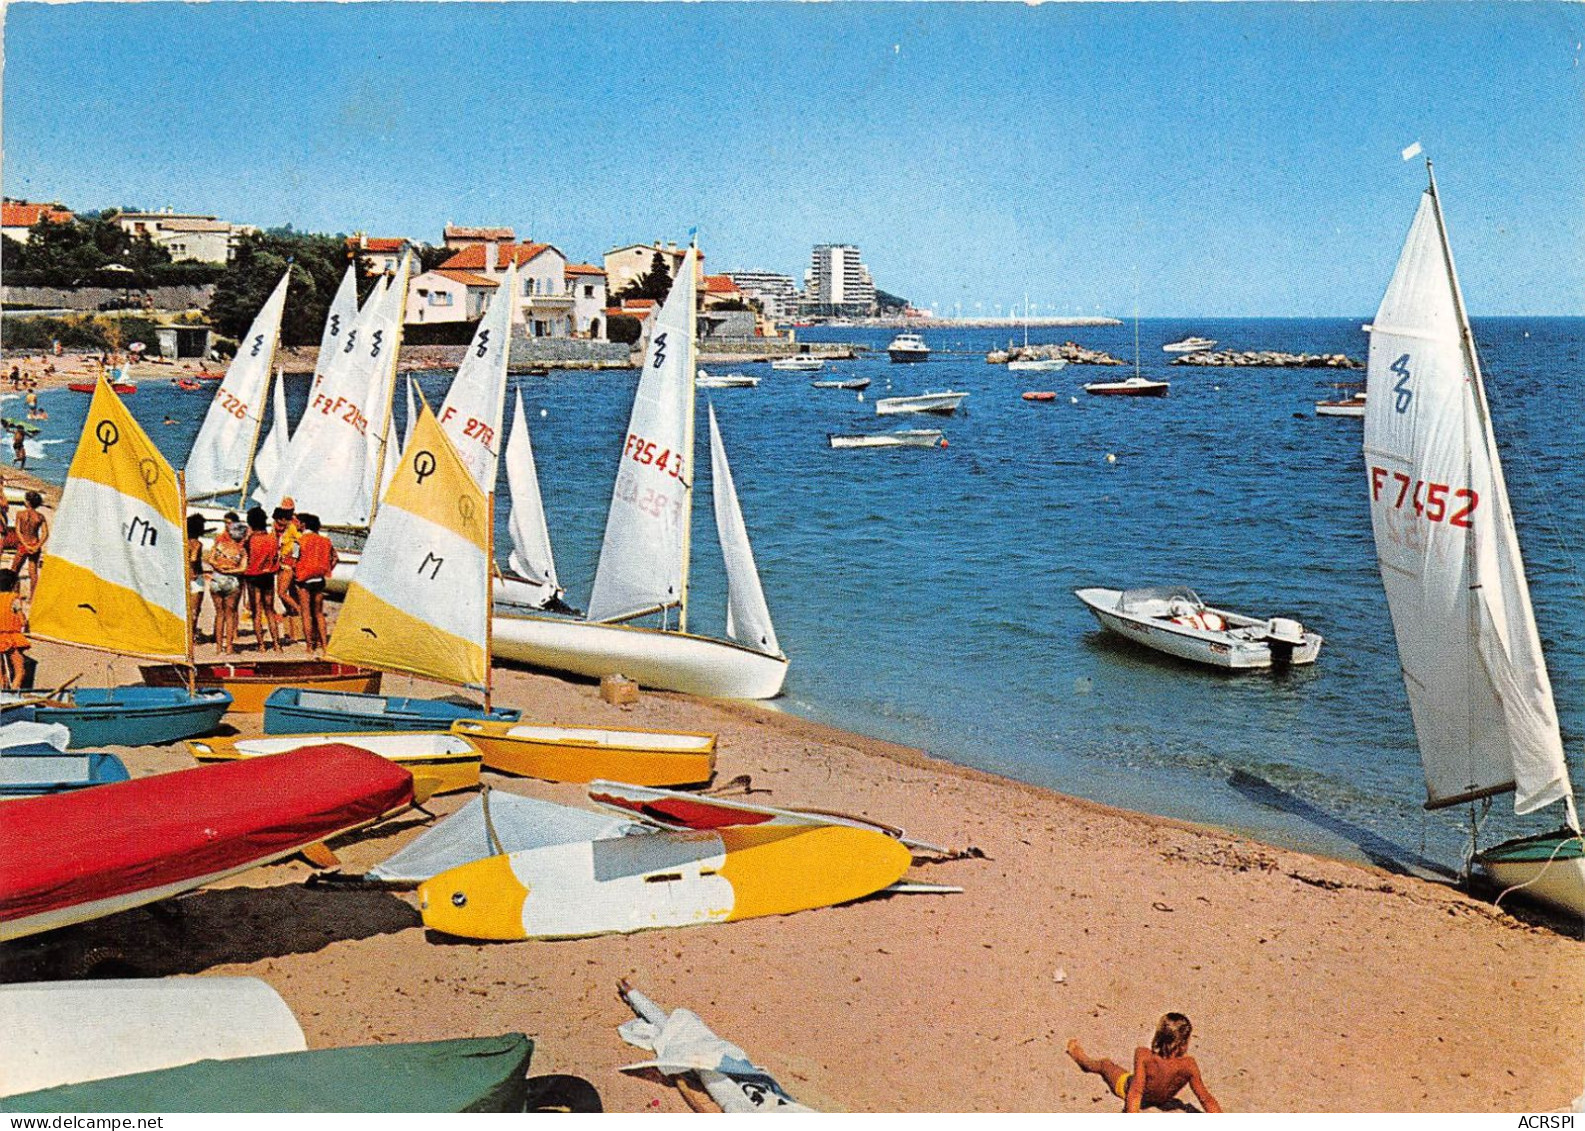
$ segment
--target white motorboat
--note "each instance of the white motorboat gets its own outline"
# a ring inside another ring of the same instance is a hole
[[[1179,341],[1162,345],[1163,352],[1182,354],[1212,350],[1217,344],[1217,340],[1194,336],[1190,336]]]
[[[1164,380],[1155,380],[1136,375],[1125,380],[1105,382],[1093,382],[1083,385],[1084,391],[1092,395],[1111,396],[1162,397],[1168,394],[1170,383]]]
[[[711,374],[700,368],[697,375],[696,388],[718,389],[748,387],[757,387],[762,379],[757,376],[750,376],[739,373],[721,374]]]
[[[824,368],[824,359],[805,355],[798,355],[790,357],[774,359],[771,363],[772,369],[782,371],[818,371]]]
[[[1192,589],[1181,586],[1161,586],[1121,591],[1107,588],[1086,588],[1075,591],[1075,596],[1089,608],[1102,627],[1141,644],[1176,657],[1216,667],[1237,670],[1269,668],[1276,664],[1313,664],[1324,639],[1292,619],[1281,617],[1262,619],[1207,606]]]
[[[892,363],[915,363],[927,360],[931,350],[919,335],[911,333],[901,333],[888,344],[887,351]]]
[[[851,377],[853,378],[817,380],[811,382],[811,388],[828,389],[861,390],[869,387],[872,382],[870,377]]]
[[[620,673],[648,687],[723,698],[768,699],[780,693],[789,664],[776,639],[714,411],[710,409],[712,485],[718,539],[727,568],[727,640],[687,632],[693,485],[695,349],[694,266],[697,249],[689,248],[671,292],[658,314],[630,417],[587,616],[497,615],[492,620],[492,654],[507,660],[593,678]],[[664,618],[658,628],[627,623],[650,615]],[[675,609],[676,627],[666,623]]]
[[[970,394],[948,390],[943,392],[885,398],[876,401],[876,415],[886,415],[912,413],[928,413],[940,415],[954,414],[960,403]]]
[[[899,429],[888,433],[843,435],[832,434],[828,435],[829,446],[834,449],[900,447],[935,447],[944,446],[944,433],[937,429]]]
[[[1041,358],[1037,359],[1023,359],[1007,362],[1007,368],[1009,372],[1051,372],[1063,369],[1069,363],[1063,358]]]
[[[1323,400],[1315,402],[1315,414],[1321,416],[1364,418],[1367,400],[1366,391],[1362,390],[1349,397],[1342,397],[1332,400]]]
[[[1455,270],[1434,176],[1427,161],[1428,183],[1374,323],[1369,326],[1368,385],[1378,391],[1365,405],[1363,444],[1373,534],[1426,783],[1427,809],[1470,804],[1473,859],[1507,890],[1541,900],[1571,915],[1574,934],[1585,911],[1585,850],[1557,714],[1475,345]],[[1480,850],[1476,802],[1511,791],[1518,817],[1561,804],[1563,827]]]

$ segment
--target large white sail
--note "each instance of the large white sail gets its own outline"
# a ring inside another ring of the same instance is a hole
[[[653,326],[625,439],[588,612],[590,621],[616,621],[684,603],[693,465],[695,250],[689,249]]]
[[[712,404],[709,408],[714,506],[717,532],[725,563],[728,595],[726,628],[728,636],[769,655],[781,655],[753,555],[731,471]]]
[[[506,472],[511,501],[508,525],[512,546],[508,562],[514,572],[524,577],[544,584],[552,595],[561,589],[557,577],[522,398],[520,389],[516,395],[511,432],[506,448]]]
[[[316,360],[313,388],[318,387],[329,364],[342,350],[345,335],[355,326],[359,313],[356,282],[356,267],[350,263],[329,307]]]
[[[1370,331],[1364,450],[1375,541],[1427,781],[1429,807],[1437,807],[1514,788],[1516,812],[1527,813],[1570,795],[1555,709],[1479,371],[1433,186],[1422,199],[1391,282]]]
[[[291,466],[278,491],[294,497],[298,510],[314,513],[328,526],[366,527],[380,471],[378,433],[388,406],[389,384],[385,372],[390,366],[399,329],[403,291],[387,279],[368,302],[310,400],[291,450]],[[388,403],[377,403],[383,392]]]
[[[474,335],[436,417],[483,492],[492,493],[496,483],[503,424],[513,293],[517,276],[516,262],[510,264]]]
[[[290,444],[290,433],[283,374],[278,368],[273,385],[273,411],[270,429],[258,446],[253,462],[253,476],[258,485],[257,494],[261,497],[268,497],[271,487],[285,463]]]
[[[265,411],[270,374],[291,272],[289,268],[254,318],[209,408],[186,462],[185,477],[190,497],[209,497],[243,490],[243,481],[259,435]]]
[[[395,387],[411,260],[405,255],[396,275],[390,282],[381,324],[373,330],[368,341],[368,385],[363,402],[367,407],[367,423],[364,433],[365,459],[360,497],[368,507],[364,521],[371,518],[398,463],[389,441],[395,439],[392,427]]]

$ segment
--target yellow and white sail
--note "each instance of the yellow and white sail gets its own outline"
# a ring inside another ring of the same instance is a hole
[[[372,526],[326,651],[333,658],[464,686],[485,688],[488,673],[489,577],[492,524],[490,503],[426,404]]]
[[[94,393],[52,527],[29,618],[34,636],[125,654],[172,660],[190,660],[183,489],[173,469],[101,375]]]

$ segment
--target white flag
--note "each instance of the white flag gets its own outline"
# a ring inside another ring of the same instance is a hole
[[[1401,151],[1401,157],[1403,161],[1408,161],[1420,155],[1423,151],[1420,143],[1417,141]]]

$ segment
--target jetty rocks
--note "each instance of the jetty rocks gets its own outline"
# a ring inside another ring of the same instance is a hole
[[[1205,351],[1186,354],[1173,360],[1174,365],[1225,367],[1324,368],[1335,369],[1365,369],[1365,363],[1340,354],[1299,354],[1270,350],[1254,351]]]
[[[985,358],[988,364],[1005,364],[1012,361],[1062,358],[1070,364],[1108,366],[1121,366],[1129,363],[1101,351],[1088,349],[1070,341],[1058,345],[1050,344],[1018,347],[1012,345],[1006,350],[991,351]]]

